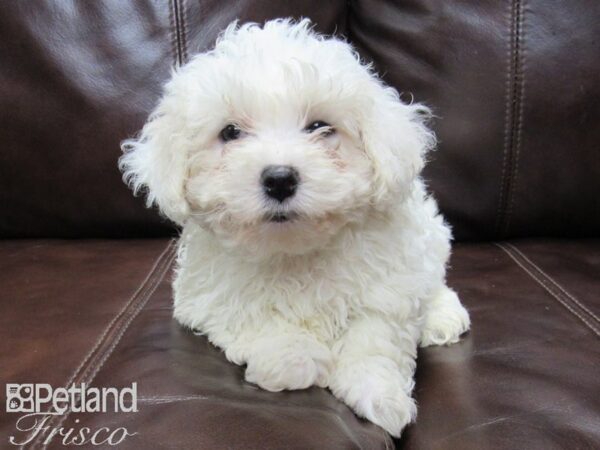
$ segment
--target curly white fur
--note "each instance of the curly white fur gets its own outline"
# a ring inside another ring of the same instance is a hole
[[[450,344],[469,328],[469,318],[454,292],[445,286],[445,266],[449,257],[451,234],[419,177],[427,151],[434,146],[434,137],[424,124],[429,111],[421,105],[403,103],[394,89],[385,86],[345,41],[314,34],[308,21],[274,20],[262,26],[230,24],[211,51],[198,55],[172,75],[160,102],[137,139],[125,141],[120,165],[126,180],[136,192],[147,189],[148,204],[157,204],[165,215],[183,226],[174,289],[174,315],[182,324],[202,332],[236,364],[247,364],[246,379],[268,390],[301,389],[313,385],[326,387],[358,413],[396,436],[415,417],[416,407],[411,395],[417,345]],[[259,181],[262,170],[269,165],[294,166],[301,179],[296,194],[281,205],[266,197]],[[219,132],[230,123],[242,130],[238,139],[224,142]],[[305,126],[317,120],[329,123],[335,132],[307,132]],[[294,220],[281,223],[268,220],[274,213],[293,214]]]

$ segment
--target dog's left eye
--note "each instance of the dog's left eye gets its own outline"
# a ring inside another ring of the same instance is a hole
[[[331,125],[326,122],[318,120],[313,122],[307,126],[305,127],[304,131],[311,133],[323,128],[327,128],[326,134],[330,134],[334,132],[334,130]]]
[[[235,125],[233,124],[228,124],[228,125],[224,127],[221,131],[219,135],[221,139],[225,142],[238,139],[240,137],[241,133],[241,129]]]

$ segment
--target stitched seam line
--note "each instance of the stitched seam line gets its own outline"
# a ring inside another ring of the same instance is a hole
[[[115,348],[124,333],[132,321],[142,309],[166,273],[175,256],[174,249],[174,241],[172,240],[158,257],[148,274],[126,304],[107,326],[102,334],[90,351],[64,386],[67,388],[73,384],[84,383],[89,384],[95,375]],[[71,411],[67,411],[62,416],[52,416],[46,424],[48,429],[55,428],[54,423],[58,422],[56,426],[61,426]],[[42,432],[31,444],[31,450],[46,439],[46,433]],[[97,367],[92,376],[86,379],[86,375],[95,363]],[[95,362],[101,358],[100,364]],[[107,349],[105,345],[110,345]],[[42,448],[46,448],[45,443]]]
[[[579,313],[566,301],[547,284],[544,279],[540,278],[523,263],[519,259],[508,247],[500,243],[495,243],[495,245],[501,249],[520,267],[528,274],[549,293],[562,305],[585,325],[595,334],[600,338],[600,330],[596,329],[584,316]]]
[[[173,0],[173,6],[175,25],[176,42],[177,54],[177,60],[178,66],[182,66],[183,56],[181,46],[181,28],[179,10],[179,4],[178,0]]]
[[[507,207],[505,215],[504,234],[507,235],[509,230],[517,184],[519,167],[519,160],[521,149],[521,143],[525,89],[524,69],[525,61],[524,36],[524,12],[523,12],[525,0],[517,0],[517,6],[518,10],[517,31],[515,46],[515,62],[516,66],[515,79],[515,122],[513,126],[513,137],[514,143],[513,147],[512,173],[509,179],[510,183],[507,187]]]
[[[163,256],[173,249],[173,242],[172,240],[159,257],[146,278],[131,298],[128,303],[106,328],[102,336],[98,341],[92,352],[90,352],[84,361],[79,367],[81,370],[88,360],[92,360],[83,371],[79,375],[76,371],[67,384],[67,388],[73,383],[77,383],[86,382],[85,375],[95,360],[102,356],[102,348],[92,358],[92,354],[105,342],[109,342],[115,332],[120,327],[116,323],[118,319],[128,314],[131,309],[141,302],[145,304],[143,300],[149,297],[151,286],[154,286],[153,291],[160,280],[164,275],[165,260]],[[51,428],[54,422],[59,421],[56,426],[60,426],[71,411],[67,411],[63,416],[53,416],[47,423]],[[44,439],[44,433],[40,433],[40,438],[35,440],[32,444],[32,449]],[[162,273],[158,281],[153,282],[156,278],[156,273]],[[127,324],[132,321],[128,319]],[[43,448],[47,447],[44,444]]]
[[[147,275],[138,288],[117,315],[115,315],[102,334],[98,339],[93,347],[80,364],[67,382],[65,386],[67,388],[71,385],[83,367],[91,358],[113,327],[115,323],[120,317],[124,315],[136,298],[139,296],[149,283],[150,279],[153,275],[162,259],[169,249],[173,242],[170,242],[156,260]]]
[[[141,299],[132,306],[125,322],[120,328],[115,328],[115,332],[111,334],[115,336],[110,346],[103,354],[102,358],[93,370],[92,374],[88,377],[86,377],[87,373],[93,368],[93,364],[89,364],[81,376],[82,380],[88,379],[88,383],[92,380],[119,342],[133,320],[136,317],[146,304],[148,300],[154,292],[165,275],[173,259],[173,251],[161,266],[158,277],[154,277],[155,281],[153,283],[149,283],[145,293],[139,297]]]
[[[503,157],[501,177],[501,186],[498,204],[496,222],[496,235],[502,237],[507,229],[506,215],[508,207],[513,175],[515,145],[520,141],[516,137],[519,121],[517,113],[520,109],[519,99],[520,89],[520,81],[519,72],[521,40],[520,35],[522,19],[521,0],[512,0],[509,15],[510,28],[507,58],[507,67],[505,107],[505,124],[503,150]]]
[[[512,65],[514,25],[515,7],[515,1],[511,1],[508,15],[509,29],[509,35],[506,60],[507,71],[505,83],[505,114],[504,121],[505,121],[503,145],[503,153],[500,192],[497,209],[495,233],[499,235],[504,207],[504,200],[506,188],[506,177],[508,161],[508,153],[510,138],[511,108],[511,82],[513,78],[512,74],[513,72]]]
[[[529,258],[519,249],[515,245],[506,243],[506,246],[510,247],[514,251],[519,254],[522,258],[532,266],[543,276],[574,303],[581,309],[589,315],[593,319],[600,324],[600,318],[595,313],[585,306],[583,302],[578,300],[575,296],[570,293],[551,277],[548,273],[543,270]]]
[[[177,30],[175,10],[176,10],[175,4],[176,0],[171,0],[169,7],[169,16],[170,30],[169,34],[171,42],[171,49],[173,56],[173,66],[179,66],[179,61],[178,34]]]
[[[186,0],[181,0],[181,4],[179,9],[180,13],[180,17],[181,31],[180,33],[181,37],[182,64],[185,64],[188,60],[187,37],[187,7]]]
[[[186,13],[185,0],[180,1],[178,0],[172,0],[172,26],[174,26],[174,34],[176,38],[174,47],[176,51],[176,65],[179,66],[183,65],[187,59],[186,29],[185,21]]]
[[[134,310],[128,314],[128,319],[119,327],[114,328],[116,333],[111,333],[115,336],[112,340],[112,344],[102,353],[99,352],[96,359],[101,358],[99,362],[96,363],[94,368],[93,362],[89,364],[76,383],[82,383],[91,384],[96,375],[118,344],[131,323],[143,308],[164,277],[174,258],[173,245],[173,241],[171,241],[169,249],[170,256],[161,263],[161,268],[154,273],[160,274],[157,276],[153,276],[153,282],[148,284],[143,295],[140,295],[140,299],[137,303]],[[71,413],[69,409],[62,416],[52,416],[57,418],[58,424],[54,425],[48,420],[49,429],[61,426]],[[90,376],[86,376],[90,370],[93,370]],[[44,444],[42,449],[46,449],[48,445]],[[44,438],[43,433],[40,437],[40,441]],[[104,342],[111,342],[109,339]]]

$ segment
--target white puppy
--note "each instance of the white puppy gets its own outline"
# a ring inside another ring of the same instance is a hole
[[[347,42],[313,33],[309,21],[273,20],[263,26],[231,24],[219,38],[213,50],[198,55],[174,73],[161,100],[137,139],[125,141],[120,166],[134,191],[147,190],[148,204],[156,204],[167,217],[182,226],[174,291],[174,317],[184,325],[204,333],[234,364],[247,364],[246,379],[270,391],[307,388],[312,385],[327,387],[360,415],[376,423],[395,436],[415,417],[416,407],[411,395],[417,347],[454,343],[469,327],[469,315],[445,281],[445,268],[450,252],[451,233],[419,177],[426,153],[434,144],[434,137],[424,124],[429,110],[418,104],[403,104],[395,90],[384,85]]]

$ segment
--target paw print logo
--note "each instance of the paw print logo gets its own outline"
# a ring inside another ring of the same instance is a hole
[[[7,412],[34,412],[34,392],[33,385],[29,384],[14,384],[10,383],[6,385],[6,408]]]

